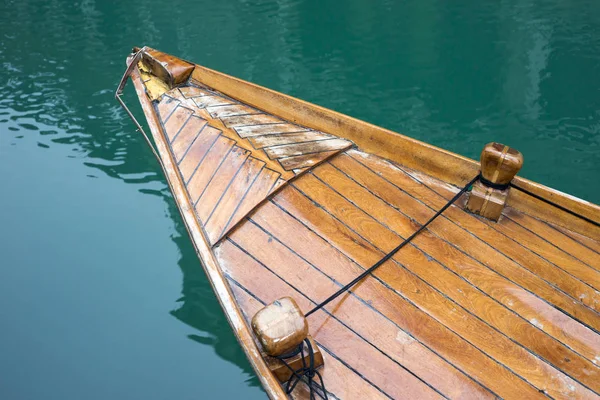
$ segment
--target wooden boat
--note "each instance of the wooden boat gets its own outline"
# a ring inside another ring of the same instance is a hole
[[[483,150],[483,164],[358,120],[148,48],[133,50],[117,98],[130,75],[149,127],[157,154],[207,276],[240,343],[270,398],[287,398],[286,388],[277,377],[282,361],[267,354],[249,323],[259,310],[281,297],[291,296],[305,313],[382,258],[426,222],[481,171],[491,172],[485,184],[477,179],[470,194],[463,195],[386,262],[338,298],[307,317],[309,333],[325,363],[319,370],[326,392],[314,391],[329,398],[600,398],[600,207],[517,176],[520,153],[498,143]],[[309,398],[310,391],[304,379],[289,395],[295,398]],[[497,183],[503,174],[513,187]]]

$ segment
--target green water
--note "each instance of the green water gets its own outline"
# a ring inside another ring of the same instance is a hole
[[[376,1],[207,1],[203,2],[4,0],[0,8],[0,399],[136,399],[261,398],[265,395],[231,332],[194,253],[164,179],[148,148],[113,99],[113,91],[124,69],[124,59],[132,46],[147,45],[395,130],[476,159],[485,142],[497,140],[522,150],[526,158],[522,175],[599,204],[600,124],[600,3],[596,0]],[[134,106],[136,101],[129,91],[128,99]]]

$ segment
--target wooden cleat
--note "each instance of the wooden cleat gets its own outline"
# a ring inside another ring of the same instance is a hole
[[[284,297],[275,301],[271,304],[258,311],[252,319],[252,327],[264,350],[267,354],[274,357],[280,356],[296,349],[308,335],[308,324],[304,315],[294,300],[289,297]]]
[[[502,144],[493,142],[486,145],[481,154],[481,173],[482,179],[478,181],[474,184],[467,203],[467,209],[472,212],[492,220],[497,221],[502,213],[510,189],[509,185],[516,174],[521,168],[523,163],[523,155],[518,151]]]

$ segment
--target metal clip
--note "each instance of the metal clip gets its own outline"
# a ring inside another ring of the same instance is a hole
[[[145,52],[147,47],[144,46],[132,57],[122,78],[115,93],[115,98],[126,112],[137,128],[136,131],[140,131],[163,169],[164,167],[161,159],[151,140],[149,138],[142,127],[127,106],[121,97],[122,95],[128,79],[136,68],[139,61]]]

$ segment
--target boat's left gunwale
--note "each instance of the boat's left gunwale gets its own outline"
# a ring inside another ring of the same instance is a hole
[[[252,334],[229,286],[226,278],[197,220],[183,183],[177,171],[175,162],[168,147],[162,127],[158,120],[154,107],[146,95],[143,82],[140,76],[138,68],[134,67],[131,78],[162,163],[163,169],[181,215],[211,285],[234,333],[269,397],[273,399],[283,399],[287,398],[280,384],[271,373],[254,341]]]

